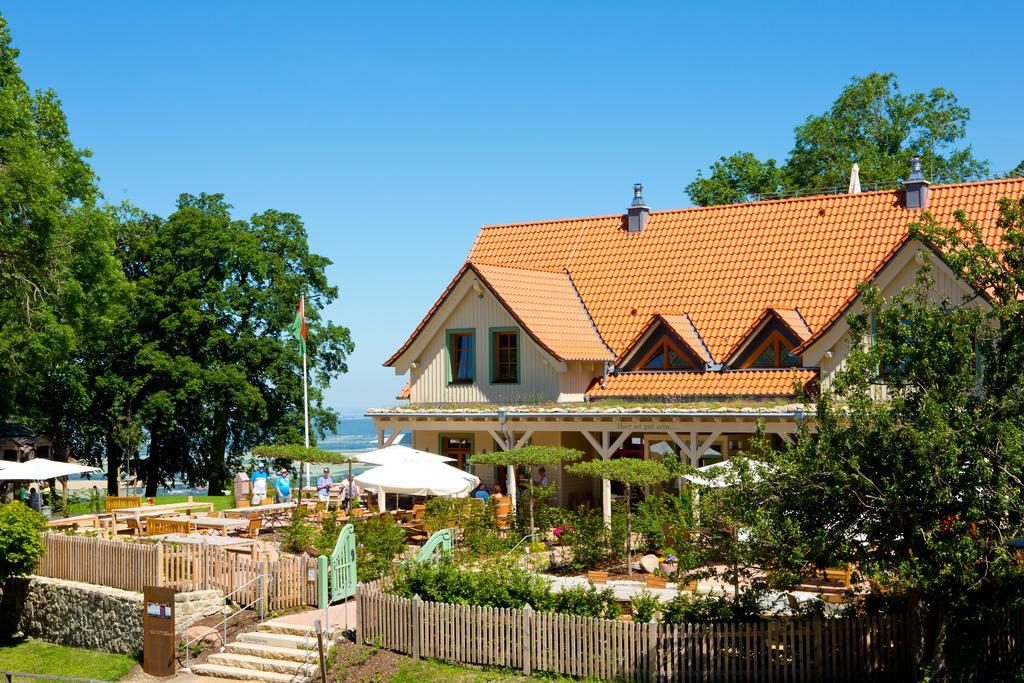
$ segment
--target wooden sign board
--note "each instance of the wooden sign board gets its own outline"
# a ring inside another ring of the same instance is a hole
[[[150,675],[160,677],[172,676],[175,672],[175,651],[176,647],[175,620],[175,589],[166,587],[145,586],[143,590],[144,615],[143,619],[144,633],[143,660],[143,671]]]

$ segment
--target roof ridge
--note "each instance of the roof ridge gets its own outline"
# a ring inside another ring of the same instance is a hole
[[[834,193],[770,199],[705,206],[697,206],[649,211],[651,215],[684,213],[698,211],[712,211],[730,209],[743,206],[764,205],[777,205],[804,202],[815,200],[832,200],[855,197],[870,197],[901,192],[902,190],[898,188],[855,193]],[[494,229],[603,220],[623,217],[624,213],[590,216],[576,216],[499,224],[487,224],[480,227],[481,231]],[[931,191],[942,189],[1005,183],[1024,183],[1024,177],[1017,178],[1003,178],[931,185]]]
[[[615,359],[616,354],[601,334],[595,322],[572,277],[568,267],[565,267],[564,273],[579,303],[583,310],[592,329],[597,337]]]

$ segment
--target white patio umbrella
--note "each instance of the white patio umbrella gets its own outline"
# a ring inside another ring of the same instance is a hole
[[[738,457],[697,468],[701,475],[684,475],[683,478],[696,485],[708,488],[722,488],[735,485],[740,482],[740,476],[738,470],[739,463],[746,463],[754,480],[758,481],[775,470],[772,466],[764,462]]]
[[[0,471],[0,481],[22,481],[35,482],[64,477],[75,474],[98,471],[100,468],[50,460],[45,458],[34,458],[34,459],[19,463],[8,462]]]
[[[392,445],[387,447],[363,453],[354,454],[355,460],[362,463],[384,466],[399,463],[413,463],[442,464],[454,461],[453,458],[415,449],[402,445]]]
[[[416,462],[398,462],[392,464],[375,467],[357,476],[354,481],[360,487],[377,492],[379,505],[382,511],[386,509],[385,498],[386,493],[426,496],[444,496],[463,497],[480,484],[480,480],[476,476],[445,464]]]

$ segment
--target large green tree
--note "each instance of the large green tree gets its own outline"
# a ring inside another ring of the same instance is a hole
[[[926,267],[914,285],[895,298],[884,299],[873,288],[864,287],[864,312],[850,317],[851,339],[865,339],[865,344],[854,344],[845,366],[818,400],[814,434],[804,433],[791,448],[769,456],[777,467],[760,482],[751,481],[735,501],[746,502],[745,521],[752,526],[763,564],[790,582],[824,567],[853,561],[866,578],[906,599],[922,628],[919,665],[934,680],[991,680],[993,662],[985,659],[986,641],[1005,624],[1006,607],[1022,604],[1024,572],[1008,542],[1024,536],[1024,317],[1024,205],[1020,200],[1002,201],[1000,224],[1005,232],[999,251],[984,244],[976,225],[959,213],[958,225],[943,227],[928,219],[914,228],[914,235],[938,248],[955,271],[986,294],[966,301],[945,299],[935,290]]]
[[[347,370],[346,359],[353,347],[348,329],[323,320],[321,310],[337,297],[337,289],[328,283],[325,270],[331,261],[310,251],[304,227],[298,215],[270,210],[243,220],[234,219],[222,195],[181,195],[176,211],[165,219],[135,211],[124,212],[120,255],[135,295],[129,318],[135,329],[119,365],[129,367],[133,381],[116,385],[110,404],[119,406],[147,435],[144,468],[148,496],[163,481],[179,473],[192,482],[207,481],[212,493],[225,487],[230,467],[237,466],[237,456],[260,442],[298,442],[302,434],[301,356],[287,333],[300,296],[305,294],[310,376],[311,423],[316,433],[334,429],[336,415],[323,404],[323,390],[332,378]]]
[[[75,430],[54,407],[66,400],[79,409],[88,404],[82,370],[75,362],[76,355],[87,340],[105,335],[109,327],[107,306],[123,284],[113,258],[113,224],[96,205],[98,194],[87,151],[74,147],[60,101],[52,90],[31,91],[22,78],[6,20],[0,16],[0,360],[0,419],[18,419],[70,438]]]
[[[760,161],[750,152],[739,152],[714,163],[707,174],[701,173],[685,188],[694,204],[705,206],[745,201],[776,192],[808,194],[847,187],[852,164],[859,163],[861,183],[891,185],[908,174],[912,157],[919,156],[927,176],[934,181],[954,182],[974,179],[989,173],[988,163],[975,158],[971,146],[963,144],[970,112],[950,91],[943,88],[903,93],[894,73],[874,73],[861,77],[854,77],[827,111],[810,117],[795,129],[793,147],[781,168],[776,168],[774,160]]]

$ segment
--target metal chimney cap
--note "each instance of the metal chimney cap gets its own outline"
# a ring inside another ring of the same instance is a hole
[[[924,180],[924,177],[922,173],[922,168],[920,156],[914,156],[911,161],[911,173],[908,180]]]
[[[633,188],[634,195],[632,203],[632,206],[644,206],[643,193],[643,187],[642,183],[634,183]]]

